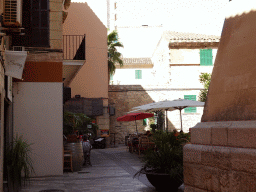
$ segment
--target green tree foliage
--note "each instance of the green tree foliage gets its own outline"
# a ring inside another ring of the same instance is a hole
[[[201,73],[201,75],[199,77],[200,84],[201,82],[204,86],[204,90],[201,90],[199,96],[199,101],[204,102],[206,101],[207,95],[209,88],[209,87],[211,80],[211,74],[209,73]]]
[[[81,131],[84,133],[91,133],[93,137],[97,135],[98,125],[94,124],[92,124],[92,119],[86,116],[85,114],[81,113],[73,113],[68,111],[64,111],[64,115],[63,130],[64,135],[68,135],[73,133],[76,131]],[[87,126],[88,124],[92,125],[92,129],[88,129]]]
[[[115,72],[115,68],[116,70],[115,64],[118,63],[121,65],[119,66],[123,66],[123,62],[121,58],[121,53],[117,51],[117,47],[123,47],[123,45],[120,41],[119,43],[119,39],[117,31],[113,30],[108,36],[108,66],[109,78],[110,80],[110,75],[113,75]]]

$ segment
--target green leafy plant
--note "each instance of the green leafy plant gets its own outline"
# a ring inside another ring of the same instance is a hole
[[[204,86],[204,90],[201,90],[199,96],[199,101],[204,102],[206,101],[207,95],[208,92],[211,79],[211,74],[209,73],[201,73],[201,75],[199,77],[200,84],[201,82]]]
[[[91,133],[93,138],[96,134],[97,136],[98,125],[90,123],[92,122],[92,119],[82,113],[73,113],[68,111],[64,111],[64,126],[63,130],[65,136],[66,135],[74,134],[76,130],[84,133]],[[92,124],[92,128],[90,129],[86,128],[88,124]]]
[[[169,174],[171,178],[175,178],[180,180],[183,179],[183,147],[185,143],[189,142],[189,134],[185,133],[181,133],[178,135],[174,132],[164,132],[160,130],[157,130],[153,136],[153,142],[155,143],[156,147],[157,150],[152,149],[148,149],[145,153],[144,157],[143,158],[144,165],[134,176],[134,177],[138,174],[143,173],[148,170],[149,170],[155,173],[162,173]]]
[[[154,133],[156,131],[157,127],[157,125],[155,124],[150,124],[151,131]]]
[[[8,172],[8,178],[11,180],[7,182],[11,182],[9,183],[15,186],[16,181],[20,187],[23,179],[25,185],[29,178],[31,174],[34,170],[32,164],[32,160],[30,156],[31,152],[30,144],[29,144],[21,138],[23,137],[21,135],[19,138],[17,134],[16,137],[12,143],[11,142],[9,146],[7,146],[5,156],[6,154],[6,161]]]

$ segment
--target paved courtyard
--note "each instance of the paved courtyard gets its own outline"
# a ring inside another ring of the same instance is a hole
[[[133,179],[133,175],[140,169],[143,164],[137,154],[132,154],[126,151],[126,146],[122,145],[118,145],[116,148],[96,149],[92,149],[91,154],[91,160],[92,166],[88,166],[84,167],[80,172],[67,172],[62,175],[64,176],[53,177],[33,178],[29,187],[21,189],[22,192],[38,192],[51,189],[50,192],[86,192],[84,191],[103,192],[138,191],[145,192],[156,192],[155,188],[149,183],[145,175],[141,175]]]

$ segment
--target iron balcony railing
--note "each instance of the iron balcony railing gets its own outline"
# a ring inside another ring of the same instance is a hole
[[[63,35],[63,48],[64,60],[86,60],[85,55],[85,44],[86,36],[85,34],[83,35]]]

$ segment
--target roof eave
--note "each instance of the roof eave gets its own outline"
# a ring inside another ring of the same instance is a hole
[[[220,41],[210,42],[171,42],[173,41],[169,42],[169,49],[196,49],[201,48],[199,49],[208,48],[218,48],[219,42]]]

